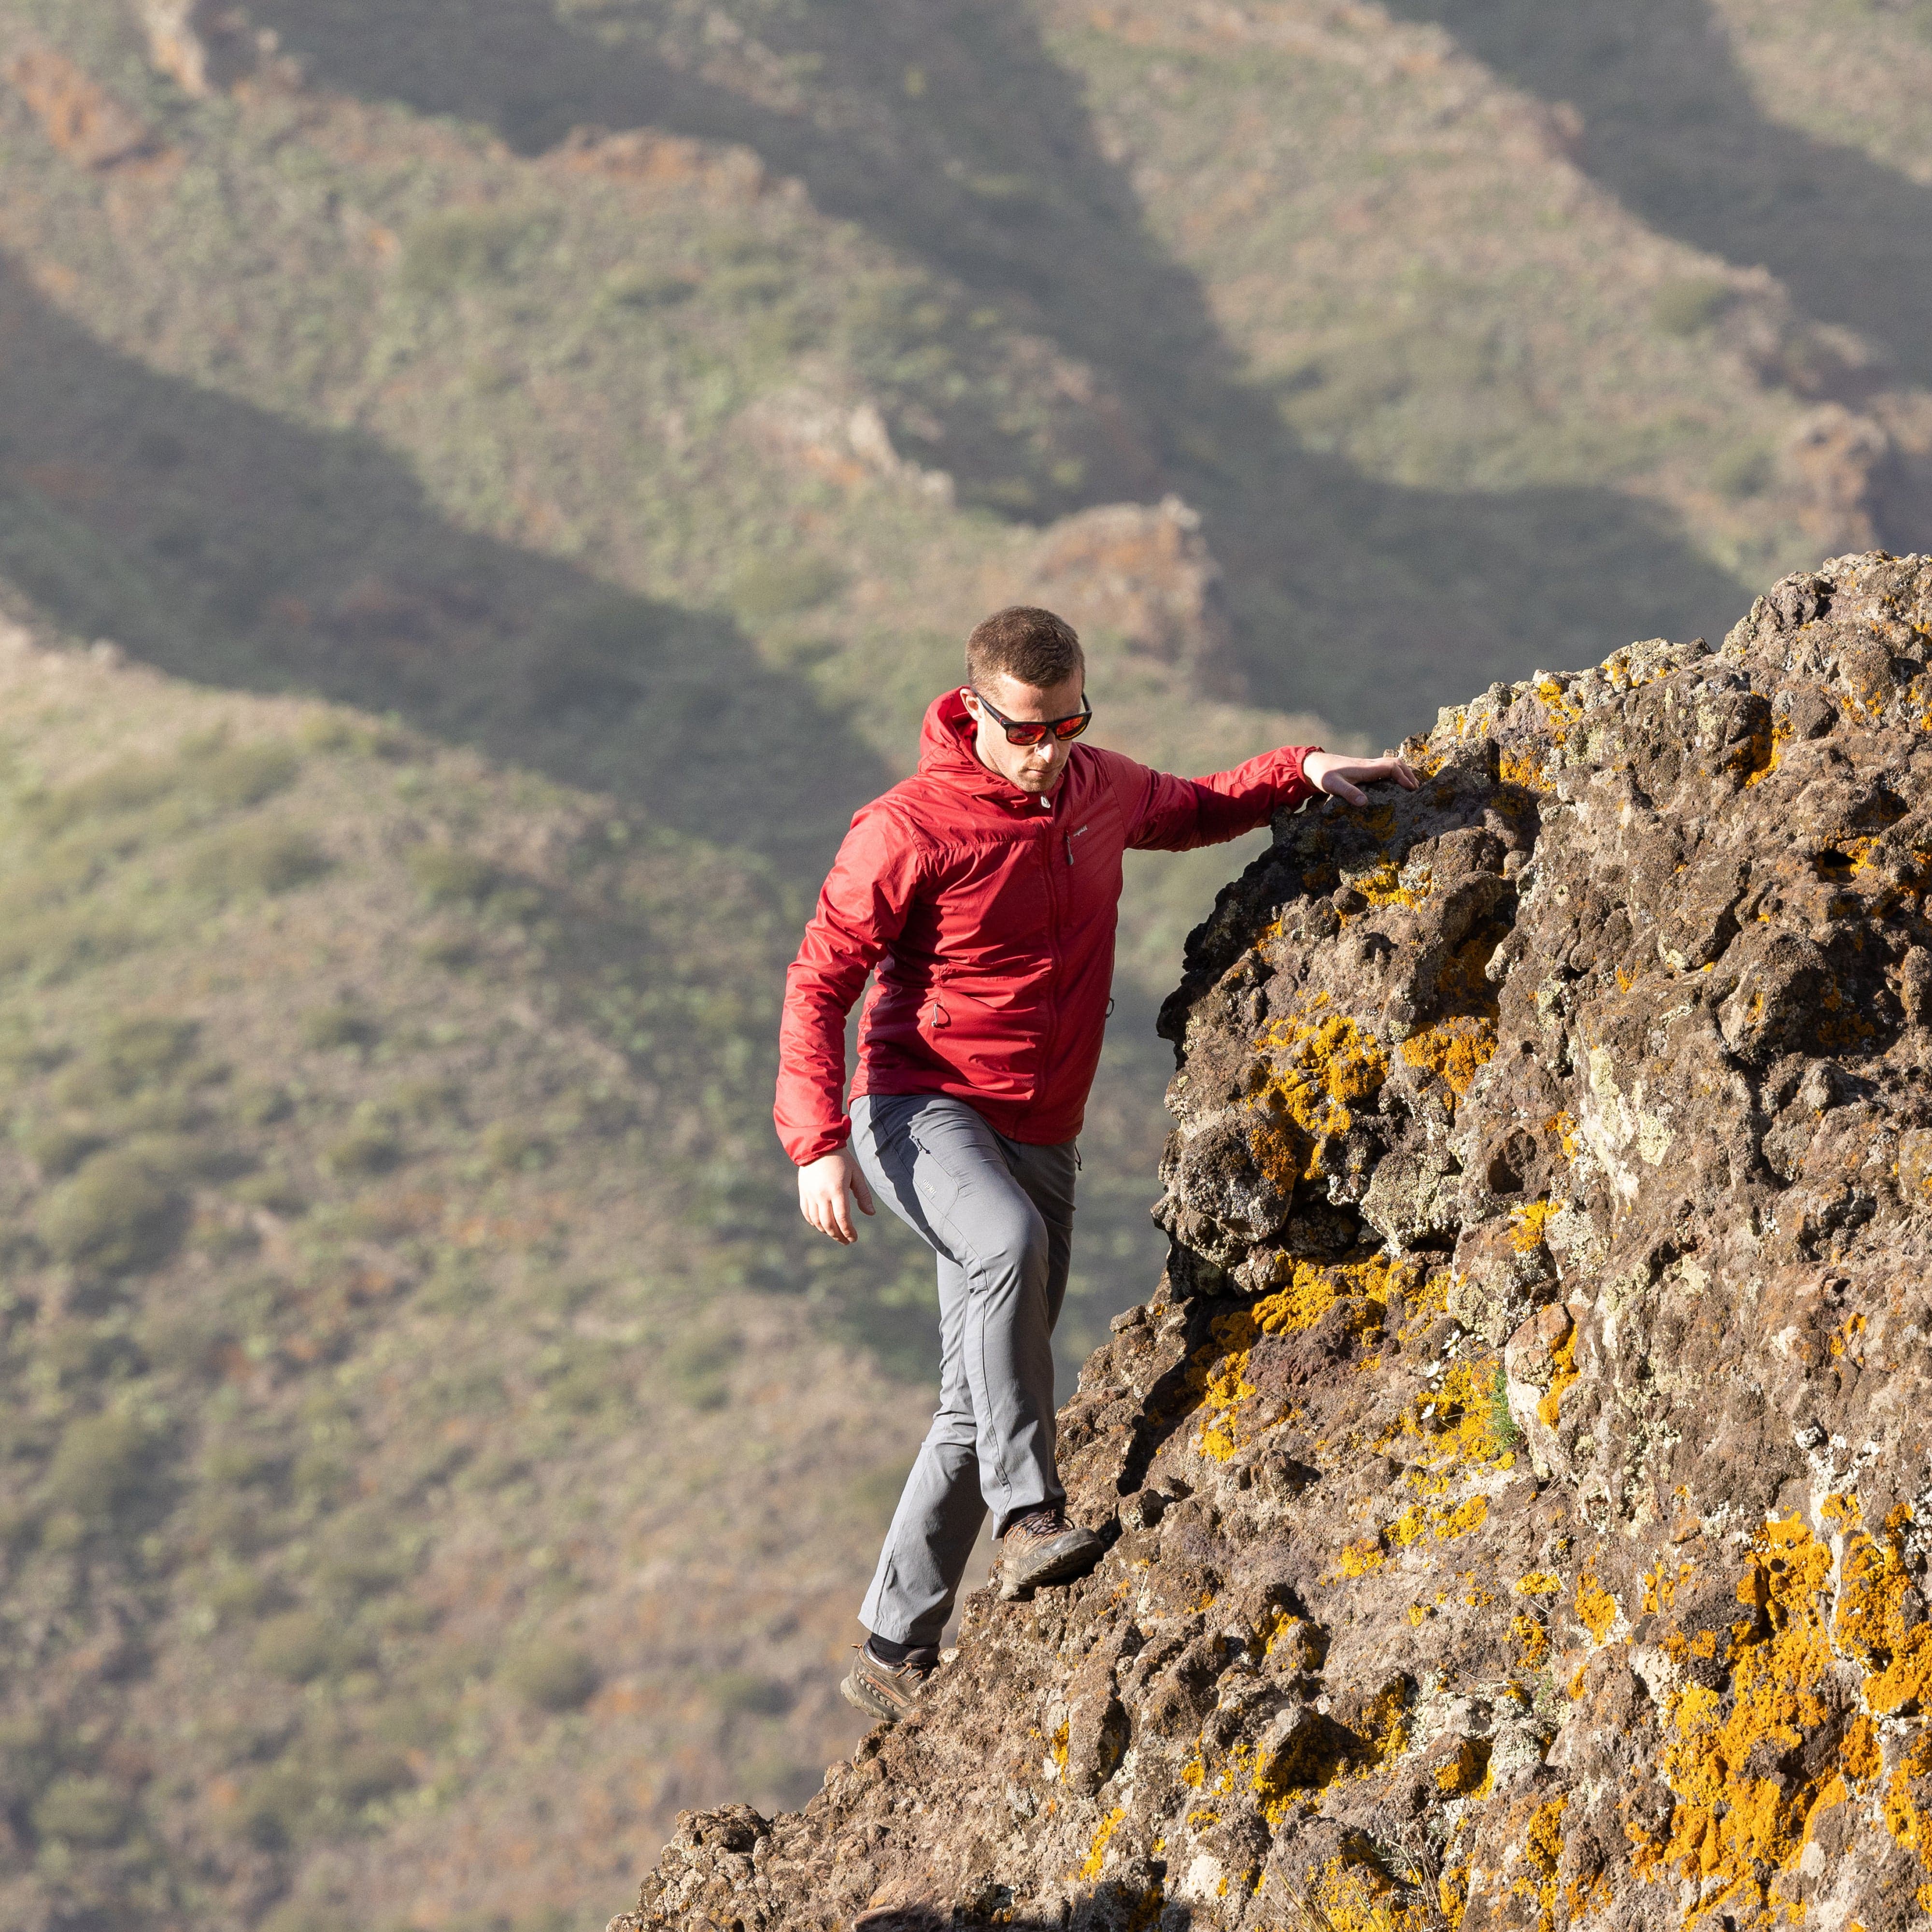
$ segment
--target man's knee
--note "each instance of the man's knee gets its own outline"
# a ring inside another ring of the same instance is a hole
[[[985,1287],[1005,1291],[1044,1289],[1050,1267],[1050,1241],[1043,1220],[1030,1204],[1023,1204],[1024,1211],[1017,1208],[988,1217],[974,1232],[974,1273]]]

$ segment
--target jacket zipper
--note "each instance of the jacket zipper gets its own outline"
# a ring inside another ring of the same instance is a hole
[[[1048,992],[1048,1022],[1040,1064],[1034,1078],[1033,1098],[1036,1101],[1052,1060],[1060,1016],[1058,976],[1061,911],[1060,891],[1051,856],[1051,836],[1042,845],[1042,856],[1049,903],[1048,944],[1050,964]],[[1067,864],[1070,869],[1073,863],[1072,835],[1063,835]],[[1058,821],[1062,798],[1053,800],[1054,818]]]

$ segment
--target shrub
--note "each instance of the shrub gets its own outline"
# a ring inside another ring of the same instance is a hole
[[[23,1149],[46,1179],[56,1179],[70,1173],[91,1155],[100,1150],[106,1144],[102,1136],[92,1127],[58,1122],[30,1131],[22,1138]]]
[[[683,1338],[668,1352],[664,1364],[673,1389],[688,1406],[700,1411],[722,1407],[728,1399],[728,1370],[736,1353],[735,1339],[727,1335],[692,1336]]]
[[[594,1659],[582,1648],[556,1642],[540,1640],[526,1646],[511,1659],[504,1672],[505,1680],[522,1700],[534,1707],[556,1714],[580,1707],[596,1692],[602,1677]]]
[[[188,868],[188,880],[194,888],[221,901],[252,894],[274,895],[292,890],[322,877],[331,868],[332,860],[313,836],[294,826],[244,823],[212,836],[194,853]]]
[[[496,210],[455,210],[430,217],[412,226],[406,238],[401,278],[404,286],[418,292],[433,295],[448,293],[459,287],[502,278],[510,272],[518,248],[531,233],[534,225],[527,217]]]
[[[158,1265],[172,1252],[185,1229],[188,1203],[182,1191],[132,1150],[105,1152],[92,1158],[48,1196],[38,1217],[40,1236],[56,1259],[112,1275],[130,1274]]]
[[[284,1612],[265,1622],[257,1635],[251,1652],[256,1666],[269,1675],[292,1683],[305,1683],[324,1674],[336,1660],[336,1652],[329,1628],[320,1618],[310,1612],[297,1610]]]
[[[349,1541],[332,1551],[317,1568],[316,1580],[324,1588],[340,1598],[354,1601],[383,1594],[396,1588],[407,1576],[412,1567],[406,1557],[378,1538],[367,1538]]]
[[[313,1778],[299,1766],[287,1763],[273,1767],[249,1786],[238,1811],[238,1821],[250,1843],[262,1850],[282,1850],[294,1843],[315,1813],[318,1794]]]
[[[329,1144],[322,1156],[324,1166],[338,1177],[370,1177],[391,1172],[403,1161],[404,1153],[404,1145],[393,1125],[386,1120],[373,1118],[359,1121]]]
[[[770,1717],[782,1716],[791,1708],[794,1698],[790,1689],[782,1682],[752,1672],[733,1668],[718,1673],[711,1679],[710,1688],[712,1701],[719,1709],[729,1714]]]
[[[1688,338],[1701,332],[1716,322],[1735,300],[1735,292],[1728,283],[1716,277],[1696,277],[1675,279],[1662,284],[1652,300],[1652,318],[1657,327],[1668,335]]]
[[[503,874],[494,863],[481,855],[451,847],[429,844],[417,847],[408,856],[407,867],[419,891],[430,905],[479,905],[487,901],[502,882]]]
[[[733,581],[733,607],[748,622],[771,622],[821,604],[842,590],[847,580],[846,572],[826,559],[808,557],[755,561],[740,571]]]
[[[606,297],[610,302],[623,308],[646,312],[663,310],[680,304],[695,292],[695,283],[689,275],[634,268],[617,272],[606,284]]]
[[[256,1207],[284,1218],[292,1218],[305,1213],[308,1204],[305,1195],[285,1173],[272,1167],[237,1180],[230,1190],[234,1198],[242,1205]]]
[[[90,967],[108,963],[139,948],[142,936],[131,926],[89,908],[78,907],[9,917],[0,928],[0,976],[23,973],[44,983],[52,983]]]
[[[458,973],[475,964],[481,955],[476,935],[454,927],[443,927],[431,932],[421,940],[417,949],[418,957],[426,964]]]
[[[256,1570],[236,1568],[222,1573],[208,1588],[202,1600],[223,1622],[255,1618],[270,1604],[275,1593],[272,1582]]]
[[[129,1016],[110,1023],[92,1045],[85,1061],[64,1074],[56,1088],[57,1096],[68,1104],[89,1105],[110,1099],[125,1099],[180,1072],[192,1058],[199,1038],[199,1022],[173,1016]]]
[[[126,1835],[134,1820],[134,1809],[124,1794],[109,1780],[100,1777],[70,1776],[56,1780],[40,1797],[32,1813],[35,1832],[42,1839],[58,1839],[70,1844],[98,1847],[113,1845]]]
[[[1748,446],[1725,452],[1713,466],[1712,474],[1712,484],[1724,496],[1733,502],[1742,501],[1761,495],[1772,482],[1776,466],[1771,453],[1762,448]]]
[[[146,756],[128,756],[66,787],[40,793],[26,801],[29,817],[44,828],[57,831],[86,818],[114,815],[152,806],[177,788],[182,773],[177,760]]]
[[[49,1501],[92,1525],[101,1523],[146,1494],[152,1483],[158,1442],[154,1431],[140,1419],[122,1412],[110,1411],[76,1419],[64,1427],[50,1465],[46,1486]]]
[[[485,1159],[494,1168],[506,1172],[532,1171],[548,1165],[555,1154],[550,1142],[541,1133],[516,1122],[499,1122],[489,1127],[482,1136],[482,1147]]]
[[[244,1127],[259,1128],[272,1125],[287,1118],[293,1112],[293,1103],[286,1088],[275,1083],[250,1082],[236,1088],[231,1106],[235,1119]]]
[[[344,1803],[352,1808],[361,1807],[412,1785],[416,1780],[405,1756],[394,1748],[378,1744],[364,1744],[351,1748],[338,1762],[334,1774],[338,1791]]]
[[[236,745],[220,744],[188,760],[192,789],[216,806],[233,809],[253,806],[286,788],[294,780],[301,766],[299,758],[289,746],[259,741]]]
[[[380,1038],[381,1028],[378,1020],[360,1003],[345,998],[304,1015],[298,1029],[304,1045],[322,1052],[349,1048],[368,1048]]]

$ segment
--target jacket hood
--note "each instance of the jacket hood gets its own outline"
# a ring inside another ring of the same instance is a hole
[[[972,747],[976,727],[962,700],[958,687],[952,687],[934,699],[928,707],[922,727],[918,768],[920,773],[970,795],[1010,806],[1026,807],[1035,804],[1034,795],[1024,791],[980,763]]]
[[[1025,796],[1009,782],[980,763],[972,748],[975,726],[956,686],[937,697],[927,708],[922,727],[918,768],[920,773],[976,795],[1006,802]]]

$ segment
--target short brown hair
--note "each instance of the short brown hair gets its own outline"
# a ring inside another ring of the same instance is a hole
[[[1046,609],[1017,605],[999,610],[981,622],[971,632],[964,649],[968,681],[975,686],[1002,674],[1035,689],[1050,689],[1084,670],[1084,655],[1077,634],[1065,620]]]

